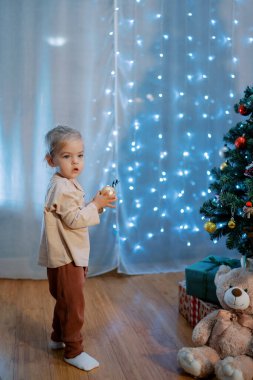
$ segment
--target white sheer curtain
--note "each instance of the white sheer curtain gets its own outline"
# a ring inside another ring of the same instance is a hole
[[[184,268],[186,263],[210,253],[226,255],[237,254],[227,252],[222,241],[214,245],[203,230],[198,208],[208,196],[208,170],[222,163],[218,153],[223,144],[222,135],[239,120],[233,111],[233,105],[240,97],[245,87],[252,84],[252,72],[251,68],[253,35],[251,22],[252,4],[250,0],[225,0],[221,1],[159,0],[1,0],[0,5],[0,243],[0,277],[23,278],[45,278],[45,270],[37,266],[37,257],[44,197],[47,184],[52,173],[43,160],[44,154],[44,134],[57,124],[68,125],[80,130],[85,138],[86,150],[86,168],[80,179],[89,199],[103,185],[119,179],[118,193],[120,199],[117,211],[107,211],[101,219],[101,225],[91,229],[91,242],[90,275],[100,274],[115,268],[127,274],[162,272]]]

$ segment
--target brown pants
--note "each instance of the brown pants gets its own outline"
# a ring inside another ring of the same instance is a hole
[[[49,283],[49,288],[51,295],[55,298],[56,302],[54,310],[51,339],[56,342],[64,342],[66,346],[65,347],[64,357],[68,358],[72,358],[80,354],[83,350],[82,342],[83,342],[81,331],[84,321],[84,312],[85,304],[83,290],[85,280],[87,271],[87,268],[75,266],[76,265],[72,262],[68,264],[57,268],[47,268],[47,272]]]

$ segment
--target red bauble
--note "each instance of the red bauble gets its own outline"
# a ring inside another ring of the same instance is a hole
[[[244,136],[240,136],[242,137],[238,137],[235,141],[234,144],[236,147],[236,148],[240,149],[244,149],[246,146],[246,138]]]
[[[250,114],[251,112],[251,110],[250,110],[243,105],[241,104],[240,106],[239,104],[238,111],[241,115],[246,116]]]
[[[252,202],[248,201],[247,203],[246,201],[246,206],[248,207],[252,207]]]

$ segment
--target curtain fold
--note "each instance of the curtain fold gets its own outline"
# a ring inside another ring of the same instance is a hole
[[[44,199],[48,181],[53,173],[44,160],[44,137],[47,131],[57,125],[68,125],[81,131],[85,141],[85,169],[80,179],[89,200],[99,189],[117,179],[119,202],[116,210],[107,210],[101,218],[100,225],[90,229],[91,245],[89,276],[98,275],[116,268],[120,273],[139,274],[183,270],[186,264],[209,254],[236,256],[236,252],[227,252],[223,241],[213,244],[204,230],[198,207],[208,198],[209,171],[223,162],[219,152],[223,145],[222,136],[241,118],[233,113],[233,107],[247,85],[252,85],[251,63],[253,38],[251,22],[252,2],[248,0],[204,0],[43,0],[1,0],[0,6],[0,277],[19,278],[46,278],[45,269],[37,266],[37,259]]]

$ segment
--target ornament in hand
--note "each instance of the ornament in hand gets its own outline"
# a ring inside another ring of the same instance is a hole
[[[111,198],[115,198],[116,196],[116,191],[115,186],[120,182],[116,179],[117,180],[113,181],[111,186],[109,185],[104,186],[99,192],[101,195],[108,196]],[[101,208],[100,210],[99,208],[99,213],[101,213],[103,212],[103,208]]]
[[[100,194],[108,196],[113,198],[114,196],[115,198],[116,192],[115,188],[109,185],[104,186],[100,191]]]
[[[100,191],[100,194],[105,195],[106,195],[113,198],[114,197],[116,196],[116,189],[115,189],[117,185],[120,182],[116,179],[117,180],[113,181],[111,186],[109,185],[104,186]]]

